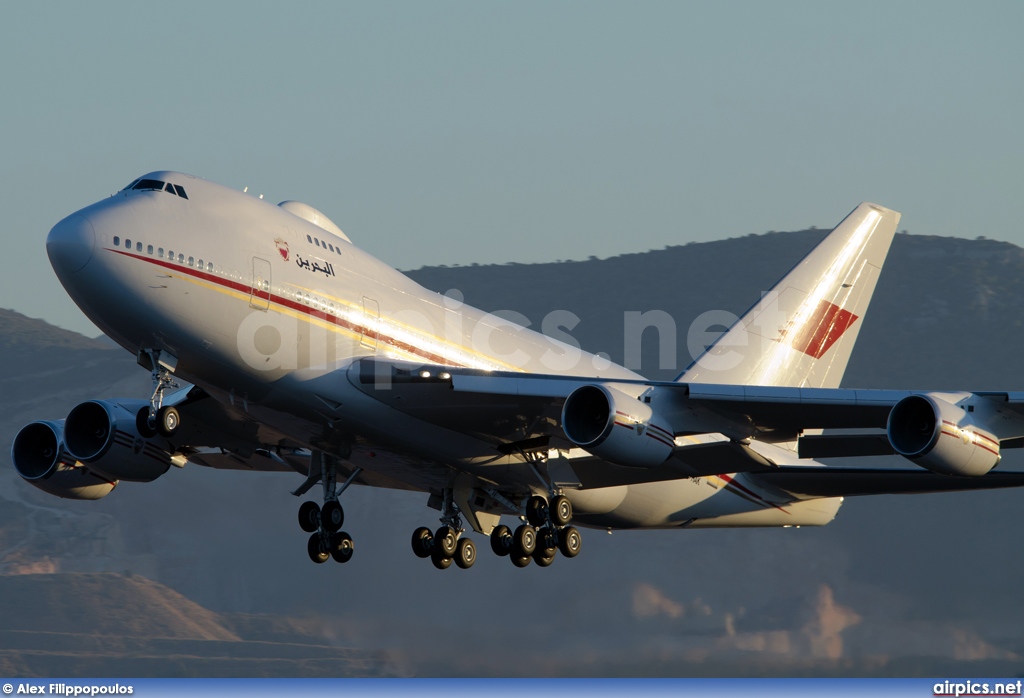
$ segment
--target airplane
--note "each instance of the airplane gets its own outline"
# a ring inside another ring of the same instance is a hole
[[[520,568],[580,554],[581,530],[821,526],[832,521],[846,497],[1024,487],[1024,473],[994,472],[1003,449],[1024,447],[1024,393],[913,391],[839,388],[901,215],[870,202],[859,205],[673,381],[654,381],[578,347],[432,292],[356,247],[335,223],[309,204],[289,200],[278,204],[191,175],[157,170],[56,223],[46,239],[46,252],[61,283],[86,316],[152,374],[151,396],[90,400],[75,406],[64,419],[30,422],[12,444],[12,461],[21,478],[52,496],[92,501],[110,494],[120,481],[148,482],[185,466],[296,473],[296,497],[320,485],[319,501],[304,501],[297,512],[312,562],[348,562],[355,552],[340,500],[351,485],[418,491],[439,515],[440,527],[418,527],[412,534],[412,551],[440,569],[472,567],[478,554],[470,532],[487,537],[492,551]],[[825,466],[814,459],[897,454],[912,462],[913,468]]]

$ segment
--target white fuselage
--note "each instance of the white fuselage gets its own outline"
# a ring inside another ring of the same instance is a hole
[[[530,488],[538,484],[520,456],[499,454],[487,441],[414,418],[363,392],[347,374],[351,365],[360,358],[375,357],[433,365],[632,380],[642,377],[609,361],[428,290],[336,235],[282,208],[225,187],[179,173],[157,172],[146,177],[177,183],[187,192],[187,199],[165,191],[124,191],[71,215],[52,230],[47,247],[61,282],[85,313],[116,342],[129,351],[156,348],[177,358],[177,375],[206,389],[216,399],[233,402],[276,431],[309,448],[330,449],[341,437],[354,444],[351,462],[423,490],[448,486],[432,469],[417,468],[419,462],[449,466],[451,480],[463,473],[494,482],[512,481]],[[643,527],[825,524],[833,518],[841,499],[801,500],[760,484],[754,476],[721,476],[567,492],[582,524],[605,527]]]

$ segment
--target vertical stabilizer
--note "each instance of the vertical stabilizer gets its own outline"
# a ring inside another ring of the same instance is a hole
[[[869,203],[862,203],[678,378],[679,382],[806,387],[839,387],[900,218],[900,213]]]

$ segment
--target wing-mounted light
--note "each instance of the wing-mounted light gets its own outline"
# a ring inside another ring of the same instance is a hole
[[[976,415],[935,395],[920,394],[906,397],[894,406],[888,418],[887,433],[890,443],[896,452],[928,470],[948,475],[979,476],[986,474],[1000,462],[1000,441]]]
[[[68,499],[95,500],[104,497],[116,487],[118,481],[105,478],[74,462],[64,451],[62,440],[63,434],[62,420],[57,422],[42,421],[29,424],[22,428],[15,438],[12,447],[12,461],[19,475],[30,484],[49,494]]]
[[[671,455],[674,448],[674,437],[668,423],[658,417],[649,405],[606,385],[595,384],[579,387],[569,395],[562,410],[562,428],[568,438],[576,445],[609,462],[630,467],[653,467],[661,464]]]
[[[70,412],[64,424],[64,442],[67,453],[76,460],[88,465],[89,469],[115,480],[147,482],[154,480],[168,470],[171,463],[171,455],[151,440],[141,436],[137,424],[139,410],[149,407],[147,401],[129,401],[119,402],[95,400],[81,403]]]

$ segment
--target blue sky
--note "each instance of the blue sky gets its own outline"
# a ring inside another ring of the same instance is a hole
[[[1024,245],[1024,137],[1020,123],[1024,105],[1024,3],[606,2],[174,3],[7,3],[0,6],[0,187],[8,265],[0,280],[0,305],[90,334],[97,332],[66,297],[45,259],[44,237],[54,222],[154,169],[178,169],[279,200],[300,199],[326,212],[357,244],[396,267],[599,257],[774,230],[832,226],[863,199],[903,211],[903,227],[914,233],[996,238]]]

